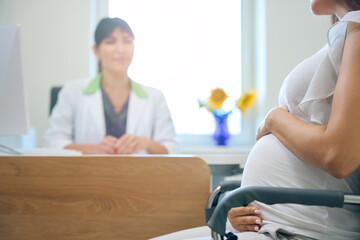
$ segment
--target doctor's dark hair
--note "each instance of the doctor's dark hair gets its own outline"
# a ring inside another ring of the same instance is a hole
[[[127,22],[122,19],[118,18],[103,18],[99,23],[95,31],[95,41],[96,47],[99,47],[100,43],[112,33],[115,28],[119,28],[124,31],[128,33],[131,37],[135,38],[132,30],[128,24]]]
[[[98,48],[102,41],[106,38],[113,32],[115,28],[119,28],[124,31],[128,33],[134,40],[135,38],[132,30],[130,27],[127,22],[122,19],[118,18],[103,18],[98,24],[96,29],[95,32],[95,42],[96,48]],[[98,61],[98,72],[102,71],[101,63],[102,62]]]

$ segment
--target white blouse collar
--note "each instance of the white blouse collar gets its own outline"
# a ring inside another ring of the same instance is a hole
[[[328,45],[327,43],[328,52],[319,64],[317,69],[303,98],[301,102],[299,103],[298,108],[308,119],[315,119],[315,122],[319,124],[326,125],[330,114],[331,105],[331,101],[327,101],[329,97],[333,96],[337,80],[341,65],[343,49],[345,41],[347,26],[347,22],[355,22],[360,23],[360,11],[353,11],[348,13],[328,30]],[[327,105],[329,107],[323,107]]]

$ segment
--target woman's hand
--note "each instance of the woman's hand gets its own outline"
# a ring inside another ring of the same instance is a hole
[[[267,117],[265,117],[265,118],[261,123],[258,129],[257,135],[256,138],[257,141],[262,137],[270,133],[272,133],[267,129],[266,125],[266,121]]]
[[[133,154],[142,150],[143,150],[147,149],[149,144],[150,144],[150,139],[143,137],[133,135],[129,134],[125,134],[119,138],[115,144],[114,148],[116,153],[119,154]]]
[[[287,106],[280,106],[282,107],[277,107],[270,110],[268,114],[267,114],[265,118],[261,123],[258,129],[258,134],[257,132],[256,140],[258,140],[262,137],[266,135],[271,133],[271,131],[269,129],[269,125],[270,119],[276,121],[276,118],[280,116],[279,113],[282,111],[290,112],[289,111]]]
[[[262,219],[259,215],[261,214],[261,210],[255,207],[247,206],[245,207],[238,207],[230,209],[229,213],[228,214],[228,218],[230,222],[233,227],[241,232],[257,232],[261,227]]]

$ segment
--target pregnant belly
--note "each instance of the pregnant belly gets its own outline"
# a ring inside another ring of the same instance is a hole
[[[299,159],[283,145],[282,145],[274,135],[266,135],[259,140],[254,146],[250,153],[246,163],[242,180],[242,186],[252,185],[256,185],[297,188],[318,189],[331,189],[350,190],[344,179],[336,179],[323,171]],[[335,234],[346,236],[360,236],[359,225],[360,220],[357,212],[347,210],[343,208],[328,208],[316,206],[307,206],[295,204],[280,204],[268,205],[255,201],[250,204],[259,207],[262,211],[263,224],[262,230],[273,229],[279,227],[318,239],[328,239]],[[360,239],[356,237],[354,238],[333,238],[336,239]],[[328,235],[323,235],[326,231]],[[342,219],[351,219],[344,221]],[[355,223],[351,225],[348,223]]]
[[[242,180],[242,186],[251,185],[274,186],[300,188],[323,188],[326,180],[325,174],[319,169],[299,159],[280,142],[278,140],[274,135],[270,134],[261,138],[254,146],[250,153],[246,163]]]

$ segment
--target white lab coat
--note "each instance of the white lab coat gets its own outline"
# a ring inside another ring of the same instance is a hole
[[[94,94],[85,94],[83,91],[91,80],[87,79],[81,79],[72,82],[66,83],[59,93],[58,100],[52,111],[49,123],[49,127],[44,136],[44,147],[60,149],[69,144],[87,144],[98,143],[106,136],[106,131],[105,120],[101,90],[99,88]],[[140,85],[147,95],[147,97],[142,97],[132,90],[129,99],[126,133],[149,138],[165,146],[170,154],[178,153],[178,146],[175,131],[168,107],[162,92],[153,88]],[[141,153],[147,153],[143,151]]]

